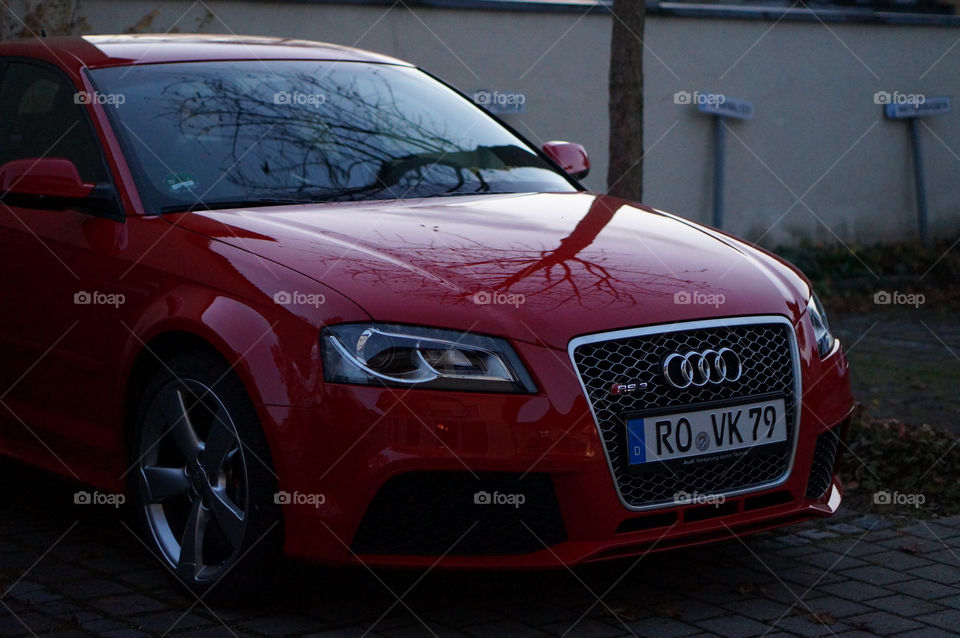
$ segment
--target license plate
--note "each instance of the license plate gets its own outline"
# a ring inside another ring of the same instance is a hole
[[[787,441],[787,429],[785,403],[783,399],[771,399],[750,403],[699,410],[626,418],[629,466],[637,466],[653,462],[669,461],[738,450]]]

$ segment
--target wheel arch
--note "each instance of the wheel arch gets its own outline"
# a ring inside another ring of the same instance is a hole
[[[126,389],[123,402],[123,412],[126,434],[125,438],[129,444],[131,429],[136,418],[136,414],[150,381],[165,365],[169,358],[179,353],[189,351],[202,351],[228,362],[224,354],[208,340],[195,333],[179,329],[159,333],[148,342],[143,343],[141,348],[136,354],[126,378]]]
[[[275,434],[266,405],[297,405],[317,395],[317,381],[320,376],[318,331],[302,320],[290,321],[283,317],[267,317],[243,302],[222,296],[205,299],[190,309],[191,301],[181,304],[177,316],[155,316],[152,322],[148,312],[136,326],[131,326],[120,375],[121,413],[125,451],[130,455],[130,443],[138,407],[151,378],[164,367],[164,362],[176,353],[193,350],[206,352],[223,360],[237,376],[256,410],[270,447],[274,448]],[[304,352],[303,343],[307,338],[316,346]],[[299,352],[301,356],[294,361],[289,352]],[[287,349],[281,346],[281,334],[288,345]],[[188,296],[177,296],[181,302],[192,298]],[[164,302],[163,311],[170,307]]]

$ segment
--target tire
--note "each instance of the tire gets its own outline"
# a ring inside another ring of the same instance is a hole
[[[270,576],[278,573],[282,558],[281,514],[274,498],[278,487],[266,440],[252,403],[239,379],[219,356],[197,351],[170,356],[148,384],[140,402],[132,433],[132,464],[130,493],[143,530],[143,540],[179,585],[208,600],[220,602],[247,602],[271,594]]]

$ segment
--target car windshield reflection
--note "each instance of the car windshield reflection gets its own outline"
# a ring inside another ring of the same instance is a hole
[[[537,152],[461,96],[416,69],[401,66],[303,61],[242,62],[203,64],[168,64],[105,68],[90,72],[101,93],[125,97],[106,109],[129,156],[146,204],[154,212],[310,202],[413,198],[465,194],[574,191],[575,187]]]

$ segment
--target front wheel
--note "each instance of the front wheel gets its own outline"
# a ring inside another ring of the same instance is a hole
[[[265,575],[277,572],[281,555],[280,513],[274,498],[278,486],[267,446],[253,406],[239,380],[224,362],[213,356],[191,354],[174,356],[147,386],[135,426],[135,466],[131,489],[150,550],[168,567],[177,582],[199,595],[211,594],[214,598],[224,600],[261,596]]]

